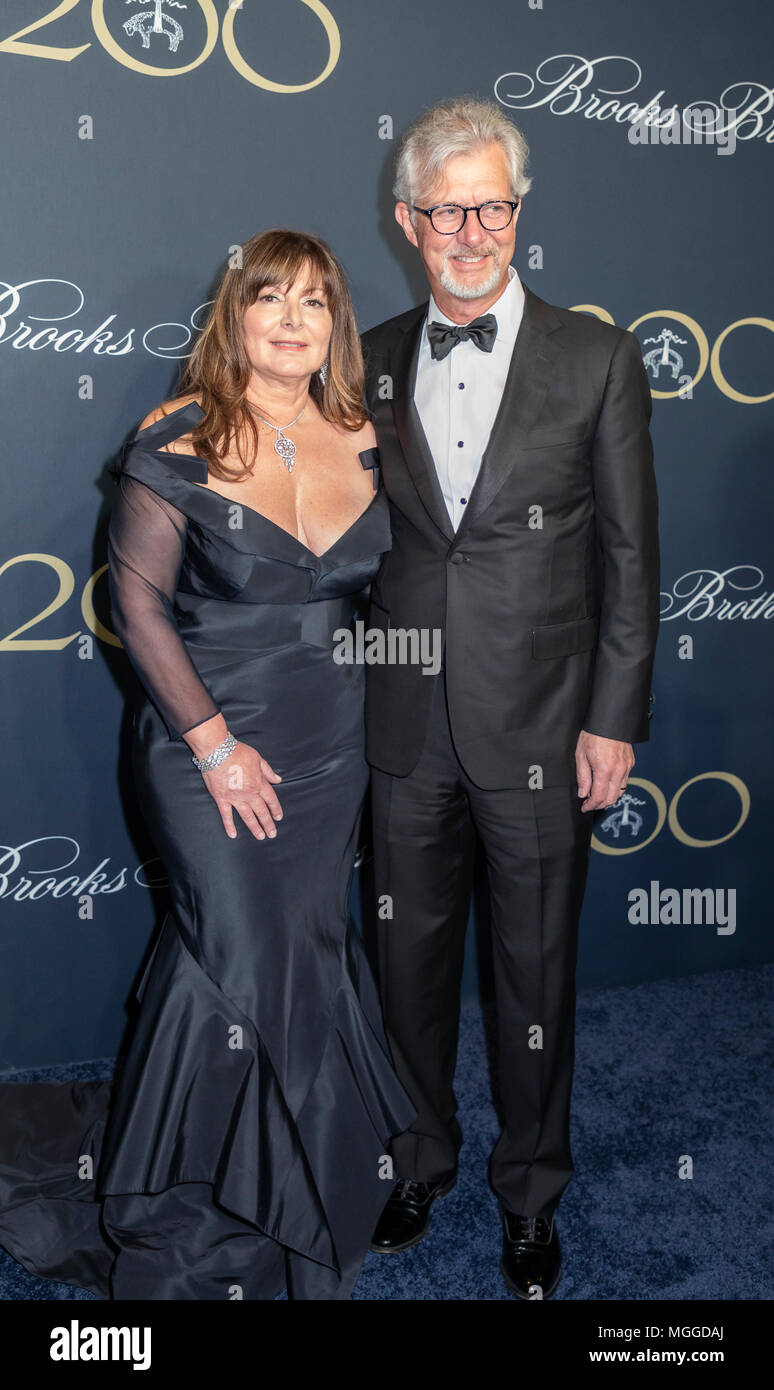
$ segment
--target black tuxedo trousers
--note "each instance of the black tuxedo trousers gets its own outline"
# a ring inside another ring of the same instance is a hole
[[[391,1150],[398,1175],[430,1182],[456,1168],[462,1137],[453,1082],[457,1052],[461,975],[472,886],[476,836],[481,841],[488,877],[497,1020],[496,1082],[503,1128],[490,1159],[490,1182],[509,1210],[531,1216],[550,1216],[573,1173],[569,1131],[574,1052],[575,984],[578,925],[587,871],[592,815],[582,812],[575,786],[485,790],[472,783],[457,757],[449,724],[444,670],[436,676],[425,747],[412,773],[400,778],[372,768],[374,880],[380,908],[378,931],[380,989],[387,1033],[396,1070],[418,1113],[410,1129],[392,1141]]]

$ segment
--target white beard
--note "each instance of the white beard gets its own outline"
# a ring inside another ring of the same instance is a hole
[[[497,259],[492,257],[492,271],[484,281],[479,281],[475,285],[466,281],[460,282],[454,276],[449,266],[448,259],[444,263],[443,269],[439,277],[440,283],[446,292],[459,299],[468,300],[478,299],[492,292],[498,285],[501,275],[501,271]]]

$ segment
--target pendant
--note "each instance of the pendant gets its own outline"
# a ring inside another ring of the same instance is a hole
[[[297,451],[294,443],[280,432],[273,446],[275,451],[280,457],[287,467],[289,472],[292,472],[294,465],[293,460]]]

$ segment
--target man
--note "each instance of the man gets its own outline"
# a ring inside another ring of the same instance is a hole
[[[524,138],[496,105],[464,98],[442,103],[417,120],[402,140],[397,164],[395,217],[422,259],[431,292],[429,301],[365,333],[367,387],[391,509],[392,546],[373,585],[369,627],[441,630],[444,662],[437,676],[407,662],[367,667],[367,755],[372,768],[375,888],[379,905],[379,968],[385,1023],[398,1075],[417,1109],[417,1120],[391,1147],[399,1180],[374,1235],[374,1250],[403,1251],[425,1236],[432,1204],[455,1184],[461,1136],[453,1087],[462,964],[476,840],[481,843],[489,880],[503,1129],[490,1159],[490,1181],[500,1200],[503,1228],[502,1274],[520,1298],[550,1297],[560,1277],[561,1253],[553,1214],[573,1171],[569,1142],[578,923],[587,870],[593,812],[617,802],[635,760],[631,744],[648,738],[648,702],[658,618],[657,504],[649,427],[651,396],[638,342],[632,333],[545,302],[524,285],[510,265],[523,196],[529,189]]]

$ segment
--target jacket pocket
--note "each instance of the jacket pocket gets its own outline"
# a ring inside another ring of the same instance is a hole
[[[532,629],[532,656],[536,659],[551,659],[568,656],[592,649],[596,645],[599,629],[599,616],[595,615],[588,618],[557,624],[539,626]]]

